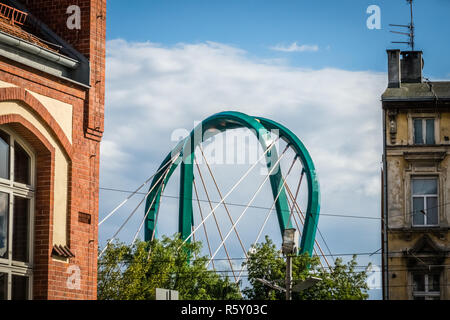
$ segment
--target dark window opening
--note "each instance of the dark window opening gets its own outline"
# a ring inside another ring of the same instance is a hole
[[[29,199],[24,198],[15,196],[14,199],[13,211],[14,209],[13,218],[13,234],[12,249],[13,260],[23,262],[29,262]]]
[[[431,145],[435,144],[435,120],[433,119],[414,119],[414,144],[425,145]]]
[[[8,135],[2,131],[0,129],[0,178],[9,179],[9,175],[10,167],[9,165],[10,161],[10,150],[9,143],[10,139]]]
[[[21,183],[25,184],[30,185],[30,157],[26,151],[18,143],[14,143],[14,178],[15,182]]]
[[[29,278],[25,276],[12,275],[12,300],[28,300],[28,294]]]
[[[0,192],[0,258],[8,258],[8,236],[9,234],[8,229],[9,213],[9,194]]]

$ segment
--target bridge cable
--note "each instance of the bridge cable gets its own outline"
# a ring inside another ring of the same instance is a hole
[[[258,189],[253,196],[239,217],[233,225],[231,229],[228,233],[224,240],[219,246],[211,258],[212,260],[216,255],[221,247],[228,238],[231,233],[236,226],[247,211],[248,210],[250,205],[252,204],[256,197],[262,189],[262,188],[266,182],[270,177],[274,170],[276,169],[280,170],[279,164],[289,147],[289,145],[288,144],[282,153],[279,158],[270,170],[264,180],[260,185]],[[211,259],[208,263],[208,266],[211,261]]]
[[[139,227],[133,239],[132,244],[134,244],[149,214],[155,202],[157,197],[154,197]],[[165,173],[162,182],[161,186],[158,189],[159,192],[159,189],[161,194],[164,190],[165,186],[165,180],[171,169],[167,169]],[[158,206],[158,211],[156,214],[155,222],[151,240],[153,240],[154,235],[156,228],[157,221],[159,214],[159,208]]]
[[[107,243],[105,247],[101,252],[98,257],[99,258],[102,256],[108,247],[128,222],[142,204],[147,198],[148,196],[155,188],[164,176],[165,175],[162,175],[155,184],[148,192],[139,203],[124,222],[113,236]],[[171,167],[169,167],[165,169],[169,172],[170,168]]]
[[[282,177],[283,181],[283,183],[279,190],[277,195],[274,200],[272,206],[269,210],[265,220],[257,236],[257,237],[252,246],[254,247],[257,243],[258,242],[267,223],[270,215],[277,201],[280,196],[284,186],[286,185],[287,179],[290,174],[293,167],[297,159],[297,157],[295,157],[288,172],[286,176],[286,178]],[[242,273],[242,269],[238,276],[238,280],[239,282]],[[248,261],[248,255],[245,260]]]
[[[288,194],[292,202],[294,211],[297,213],[298,218],[302,226],[304,226],[305,220],[305,218],[303,212],[301,211],[297,202],[295,199],[293,201],[293,195],[288,185],[287,188]],[[332,268],[331,267],[317,239],[314,239],[315,245],[313,248],[315,255],[323,258],[327,264],[328,268]],[[321,255],[319,255],[316,249],[316,245],[318,247],[321,253]],[[293,216],[297,226],[298,227],[296,216],[295,215]],[[322,263],[322,261],[320,261],[322,268],[324,267]]]
[[[248,170],[236,183],[229,191],[214,208],[201,222],[191,233],[183,242],[182,245],[184,245],[192,236],[205,222],[212,214],[225,200],[237,187],[248,175],[258,164],[275,145],[276,143],[279,139],[279,137],[273,141],[267,149],[262,155]]]
[[[297,200],[301,185],[305,172],[305,171],[303,168],[299,182],[297,186],[295,197],[292,201],[293,201],[291,206],[290,207],[290,212],[291,216],[289,220],[288,221],[294,216],[294,203]]]
[[[291,206],[292,213],[294,212],[293,208],[297,214],[302,225],[303,227],[305,219],[305,218],[297,202],[298,194],[302,180],[303,176],[301,178],[296,192],[296,196],[294,198],[289,187],[290,186],[287,186],[287,190],[290,198],[291,198],[292,202],[292,208]],[[316,245],[319,249],[321,253],[323,258],[328,266],[329,268],[330,266],[328,259],[325,256],[323,251],[317,239],[314,239]],[[314,246],[314,251],[317,256],[319,256],[319,255]],[[323,267],[322,263],[321,264]]]
[[[199,146],[203,158],[207,166],[209,172],[211,176],[216,188],[220,198],[223,198],[222,194],[210,166],[206,158],[202,147],[200,146]],[[245,248],[238,232],[237,228],[234,230],[239,241],[241,247],[245,256],[248,258],[247,252]],[[234,224],[234,221],[229,211],[227,204],[223,202],[224,207],[226,211],[231,224]]]
[[[173,160],[179,156],[180,155],[177,155],[171,159],[163,166],[159,169],[150,177],[137,189],[133,192],[123,201],[106,216],[98,225],[99,226],[101,225],[107,220],[117,211],[128,201],[136,194],[146,185],[150,182],[150,180],[154,177],[168,165],[173,163]]]
[[[206,185],[199,167],[198,163],[194,159],[196,167],[200,177],[204,190],[209,203],[210,209],[213,210],[213,207],[213,206],[210,200],[209,194],[207,190]],[[236,274],[235,274],[232,262],[231,262],[227,247],[226,247],[224,243],[224,249],[233,274],[233,276],[236,282]],[[213,211],[213,217],[220,237],[221,241],[223,241],[223,235],[218,222],[216,215],[217,214]]]
[[[290,192],[289,185],[288,187],[289,197],[290,195],[292,201],[292,205],[290,207],[291,216],[293,216],[296,222],[297,228],[299,227],[295,218],[294,211],[295,206],[294,203],[297,203],[298,196],[305,173],[306,172],[304,168],[302,170],[301,176],[298,183],[294,199],[292,199],[292,193]],[[315,242],[319,249],[322,254],[323,254],[323,252],[320,246],[320,245],[315,238]],[[319,256],[315,247],[313,247],[314,252],[316,256]],[[329,268],[330,266],[328,260],[324,257],[323,257]],[[300,216],[299,215],[299,219],[302,225],[303,226],[305,225],[304,224],[300,218]],[[324,267],[321,260],[320,261],[320,265],[321,265],[323,269]],[[300,229],[298,229],[299,231],[300,233]]]
[[[296,212],[297,212],[297,216],[295,215],[292,215],[292,217],[294,221],[296,226],[299,231],[300,237],[302,234],[302,228],[301,229],[297,220],[297,217],[298,215],[298,221],[299,219],[301,225],[304,226],[304,221],[302,220],[295,207],[294,206],[294,202],[293,202],[292,196],[289,192],[289,188],[287,185],[288,194],[289,196],[288,201],[290,206],[292,209],[290,210],[293,210],[295,208],[295,212]],[[323,270],[324,269],[325,269],[319,254],[318,254],[315,246],[313,246],[313,250],[315,255],[319,257],[320,264]],[[291,204],[289,200],[291,200],[292,202],[292,208],[291,205]],[[316,244],[318,245],[317,241],[315,239]],[[294,211],[291,212],[293,212],[294,214]]]
[[[199,200],[198,193],[195,181],[195,178],[193,181],[193,185],[195,193],[197,198],[197,202],[199,209],[200,215],[202,220],[204,219],[203,216],[203,211]],[[206,228],[206,224],[203,224],[203,227],[206,239],[209,252],[210,256],[212,255],[212,251],[208,235]],[[214,263],[214,261],[212,265],[214,270],[216,270]],[[193,237],[195,234],[196,233],[193,233]]]
[[[321,235],[322,240],[327,248],[329,253],[332,258],[332,259],[334,263],[335,261],[333,254],[332,254],[330,249],[321,232],[320,231],[319,227],[317,225],[317,232],[318,230],[320,237]],[[298,211],[297,210],[297,214],[301,213],[302,217],[306,220],[306,218],[299,206],[297,202],[295,202],[295,205]],[[287,189],[287,190],[291,197],[292,197],[292,194],[288,186]],[[320,247],[316,239],[315,240],[315,241],[319,247]],[[322,251],[322,255],[325,256],[323,253]]]

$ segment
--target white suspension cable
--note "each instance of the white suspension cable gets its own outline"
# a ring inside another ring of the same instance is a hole
[[[198,206],[200,215],[202,220],[203,220],[203,212],[199,199],[198,195],[198,191],[196,185],[195,178],[193,181],[193,187],[196,195],[197,201]],[[209,254],[212,255],[212,252],[208,235],[205,223],[203,226],[205,236],[207,243]],[[216,270],[214,262],[212,264],[213,270]],[[195,235],[195,234],[196,233],[192,234]],[[193,227],[192,230],[194,229]],[[195,243],[195,240],[194,241]]]
[[[303,169],[300,177],[295,196],[296,197],[292,199],[292,196],[291,199],[293,202],[292,201],[292,206],[290,206],[290,210],[291,214],[289,220],[294,216],[294,211],[293,209],[297,200],[301,185],[305,172],[305,170]]]
[[[137,189],[132,193],[123,201],[106,216],[98,225],[99,227],[124,205],[136,194],[146,185],[151,181],[151,179],[164,169],[167,165],[172,164],[174,159],[175,159],[180,155],[177,155],[171,159],[163,166],[159,169],[150,177]]]
[[[255,199],[256,197],[262,189],[265,183],[270,177],[272,173],[275,169],[279,169],[278,165],[281,160],[284,156],[286,152],[289,147],[289,145],[288,145],[278,159],[261,184],[244,210],[236,221],[233,225],[231,229],[228,233],[215,252],[209,261],[207,265],[208,267],[212,259],[214,259],[217,254],[234,229]]]
[[[101,257],[107,249],[108,247],[128,222],[148,196],[155,188],[164,176],[165,175],[162,175],[155,184],[148,192],[139,203],[124,222],[113,236],[107,243],[105,247],[101,252],[98,257],[98,258],[102,258]],[[169,171],[171,167],[169,167],[165,170]]]
[[[138,230],[135,235],[131,244],[133,245],[137,239],[138,236],[148,216],[148,215],[156,200],[156,197],[154,197],[151,204],[148,209],[142,221]],[[168,170],[166,170],[163,181],[160,187],[161,191],[161,194],[164,190],[165,184],[165,180],[167,176],[170,171],[170,169]],[[155,222],[155,228],[153,229],[156,229],[156,219]],[[152,237],[153,239],[153,234]]]
[[[205,193],[209,203],[210,209],[213,210],[213,207],[210,200],[209,193],[208,193],[204,179],[197,161],[195,161],[196,167],[200,177],[204,190]],[[224,245],[224,249],[226,253],[231,270],[233,274],[233,276],[236,282],[237,278],[234,270],[232,262],[229,255],[228,250],[225,244]],[[223,235],[218,221],[215,213],[213,213],[213,217],[219,234],[221,240],[223,240]]]
[[[286,184],[288,178],[297,159],[297,157],[295,157],[288,172],[286,176],[286,178],[282,177],[283,181],[283,184],[278,193],[274,201],[273,202],[272,206],[269,210],[263,225],[261,228],[255,241],[252,246],[255,246],[259,240],[271,214],[274,207],[282,191]],[[243,270],[242,268],[238,276],[237,282],[240,280]],[[248,262],[248,257],[244,260]]]
[[[221,200],[207,216],[201,222],[191,233],[183,242],[182,245],[184,245],[192,236],[206,221],[215,211],[237,187],[248,175],[266,155],[275,145],[276,142],[278,141],[279,137],[275,140],[271,144],[263,154],[248,170],[237,182],[230,190]]]
[[[213,181],[220,198],[224,197],[223,196],[221,192],[217,182],[209,164],[207,160],[203,150],[201,146],[199,146],[202,156],[206,164],[211,177]],[[241,239],[238,231],[236,227],[235,231],[236,235],[244,254],[247,259],[248,255],[246,250]],[[234,221],[227,206],[225,202],[223,204],[231,224],[234,224]]]
[[[305,216],[301,210],[301,209],[296,200],[296,197],[295,199],[288,185],[287,188],[288,194],[291,199],[294,210],[297,214],[300,222],[303,227],[305,220]],[[317,240],[318,239],[314,239],[316,245],[319,249],[322,255],[321,256],[325,261],[329,268],[331,266],[330,265],[320,245]],[[320,256],[317,252],[315,246],[313,246],[314,253],[318,256]],[[320,261],[320,262],[323,268],[323,266],[322,261]],[[295,220],[295,215],[293,215],[293,216]]]
[[[287,179],[291,172],[293,165],[291,165],[291,167],[286,176],[286,178],[283,178],[283,185],[278,194],[272,205],[272,206],[269,210],[263,225],[259,232],[259,233],[254,243],[253,242],[253,246],[256,245],[260,238],[270,215],[272,213],[278,199],[283,189],[286,185]],[[292,163],[294,164],[297,158],[297,156]]]

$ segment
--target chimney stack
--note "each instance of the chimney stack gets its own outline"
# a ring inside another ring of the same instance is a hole
[[[388,88],[399,88],[402,83],[422,83],[422,72],[424,64],[423,59],[423,51],[401,51],[397,49],[392,50],[387,50],[388,58]]]
[[[394,50],[387,50],[388,58],[388,87],[391,88],[398,88],[400,87],[401,79],[400,56],[400,50],[396,49]]]
[[[422,83],[423,55],[423,51],[405,51],[401,53],[402,57],[401,62],[401,83]]]

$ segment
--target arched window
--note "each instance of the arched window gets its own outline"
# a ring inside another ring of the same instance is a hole
[[[33,152],[19,136],[7,128],[1,127],[0,132],[0,300],[23,300],[30,299],[32,295],[32,271],[33,259],[32,249],[34,194],[35,193],[34,160]]]

